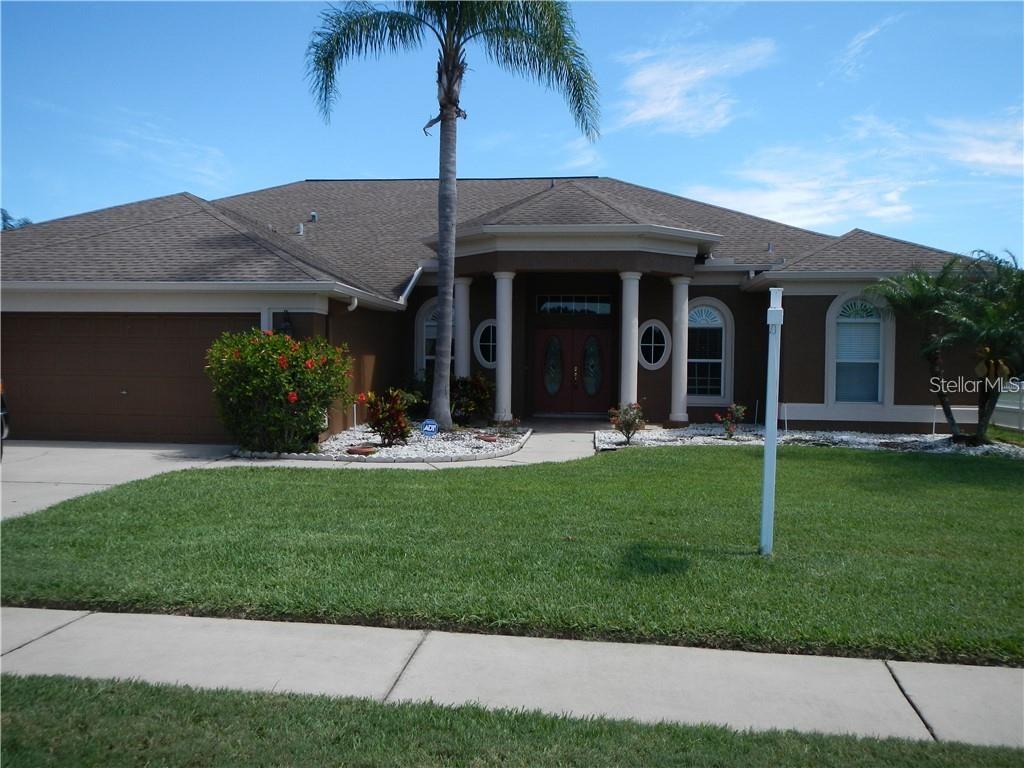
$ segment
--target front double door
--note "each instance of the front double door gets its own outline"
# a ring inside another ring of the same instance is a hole
[[[534,412],[539,413],[605,413],[611,405],[611,364],[610,351],[611,333],[605,329],[558,328],[536,330],[534,342],[535,367]]]

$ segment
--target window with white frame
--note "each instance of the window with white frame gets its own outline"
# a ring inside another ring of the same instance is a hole
[[[876,403],[881,401],[882,364],[882,319],[878,308],[864,299],[855,299],[844,303],[836,318],[835,341],[835,402]]]
[[[437,348],[438,322],[438,313],[437,298],[432,298],[421,306],[416,315],[414,360],[415,372],[418,377],[428,378],[433,372]]]
[[[669,359],[671,352],[671,336],[665,324],[658,320],[654,319],[644,322],[639,328],[639,361],[641,366],[648,370],[656,370],[661,368]]]
[[[687,389],[690,396],[718,398],[726,397],[726,324],[722,313],[714,307],[707,305],[699,305],[690,310],[688,317],[688,336]]]
[[[496,368],[497,356],[497,325],[495,319],[488,319],[479,324],[474,335],[474,353],[478,362],[482,367],[490,369]]]

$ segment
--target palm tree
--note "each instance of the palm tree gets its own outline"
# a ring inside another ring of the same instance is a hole
[[[13,217],[6,209],[0,208],[0,218],[2,218],[2,230],[7,231],[23,227],[34,223],[29,219],[24,217],[20,218]]]
[[[336,75],[340,67],[353,59],[420,48],[425,39],[437,41],[438,53],[436,76],[439,113],[425,125],[423,131],[440,122],[440,151],[438,197],[438,332],[430,415],[442,429],[451,429],[450,399],[455,233],[457,206],[456,171],[456,119],[467,117],[460,105],[461,86],[467,67],[467,46],[476,42],[488,58],[507,71],[532,78],[564,95],[571,113],[580,130],[593,141],[598,136],[598,90],[586,56],[576,38],[575,26],[567,2],[403,2],[383,8],[364,2],[354,2],[322,12],[320,28],[314,31],[307,52],[308,78],[323,117],[328,120],[337,94]]]
[[[954,344],[953,330],[946,310],[949,303],[956,295],[962,283],[961,273],[964,265],[960,258],[951,258],[936,274],[919,268],[884,280],[866,289],[885,300],[892,311],[913,319],[921,326],[923,333],[921,353],[929,364],[931,377],[942,380],[944,371],[943,352]],[[939,386],[937,396],[954,440],[958,440],[961,434],[946,391]]]
[[[1008,252],[1006,260],[984,251],[974,251],[974,258],[966,269],[964,287],[949,303],[946,310],[951,324],[953,340],[973,346],[979,361],[975,372],[982,381],[979,388],[978,423],[972,442],[977,445],[988,442],[987,431],[1000,394],[1000,386],[1012,375],[1020,375],[1024,370],[1024,273],[1013,254]]]

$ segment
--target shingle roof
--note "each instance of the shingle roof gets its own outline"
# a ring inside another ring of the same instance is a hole
[[[437,180],[408,180],[308,180],[225,198],[211,202],[183,193],[73,216],[2,233],[4,280],[310,281],[334,279],[390,299],[399,297],[420,262],[435,258]],[[838,238],[604,177],[460,179],[458,232],[484,224],[525,225],[576,224],[649,224],[718,234],[713,253],[718,262],[790,271],[829,270],[886,270],[916,265],[937,266],[952,254],[856,230]],[[303,235],[293,233],[300,221],[305,225]]]
[[[186,192],[54,220],[3,233],[1,242],[3,254],[3,279],[25,281],[93,280],[154,281],[279,281],[284,282],[337,279],[316,265],[314,256],[307,262],[273,243],[274,233],[253,231],[250,225]]]
[[[938,269],[958,254],[928,247],[858,229],[854,229],[827,244],[780,267],[775,271],[788,272],[831,271],[861,271],[875,273],[893,271],[905,271],[913,268]]]

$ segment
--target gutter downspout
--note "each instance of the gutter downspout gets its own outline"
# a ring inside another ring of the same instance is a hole
[[[412,290],[416,285],[423,272],[423,267],[421,263],[417,267],[398,300],[399,303],[404,307],[407,303],[408,298]]]

